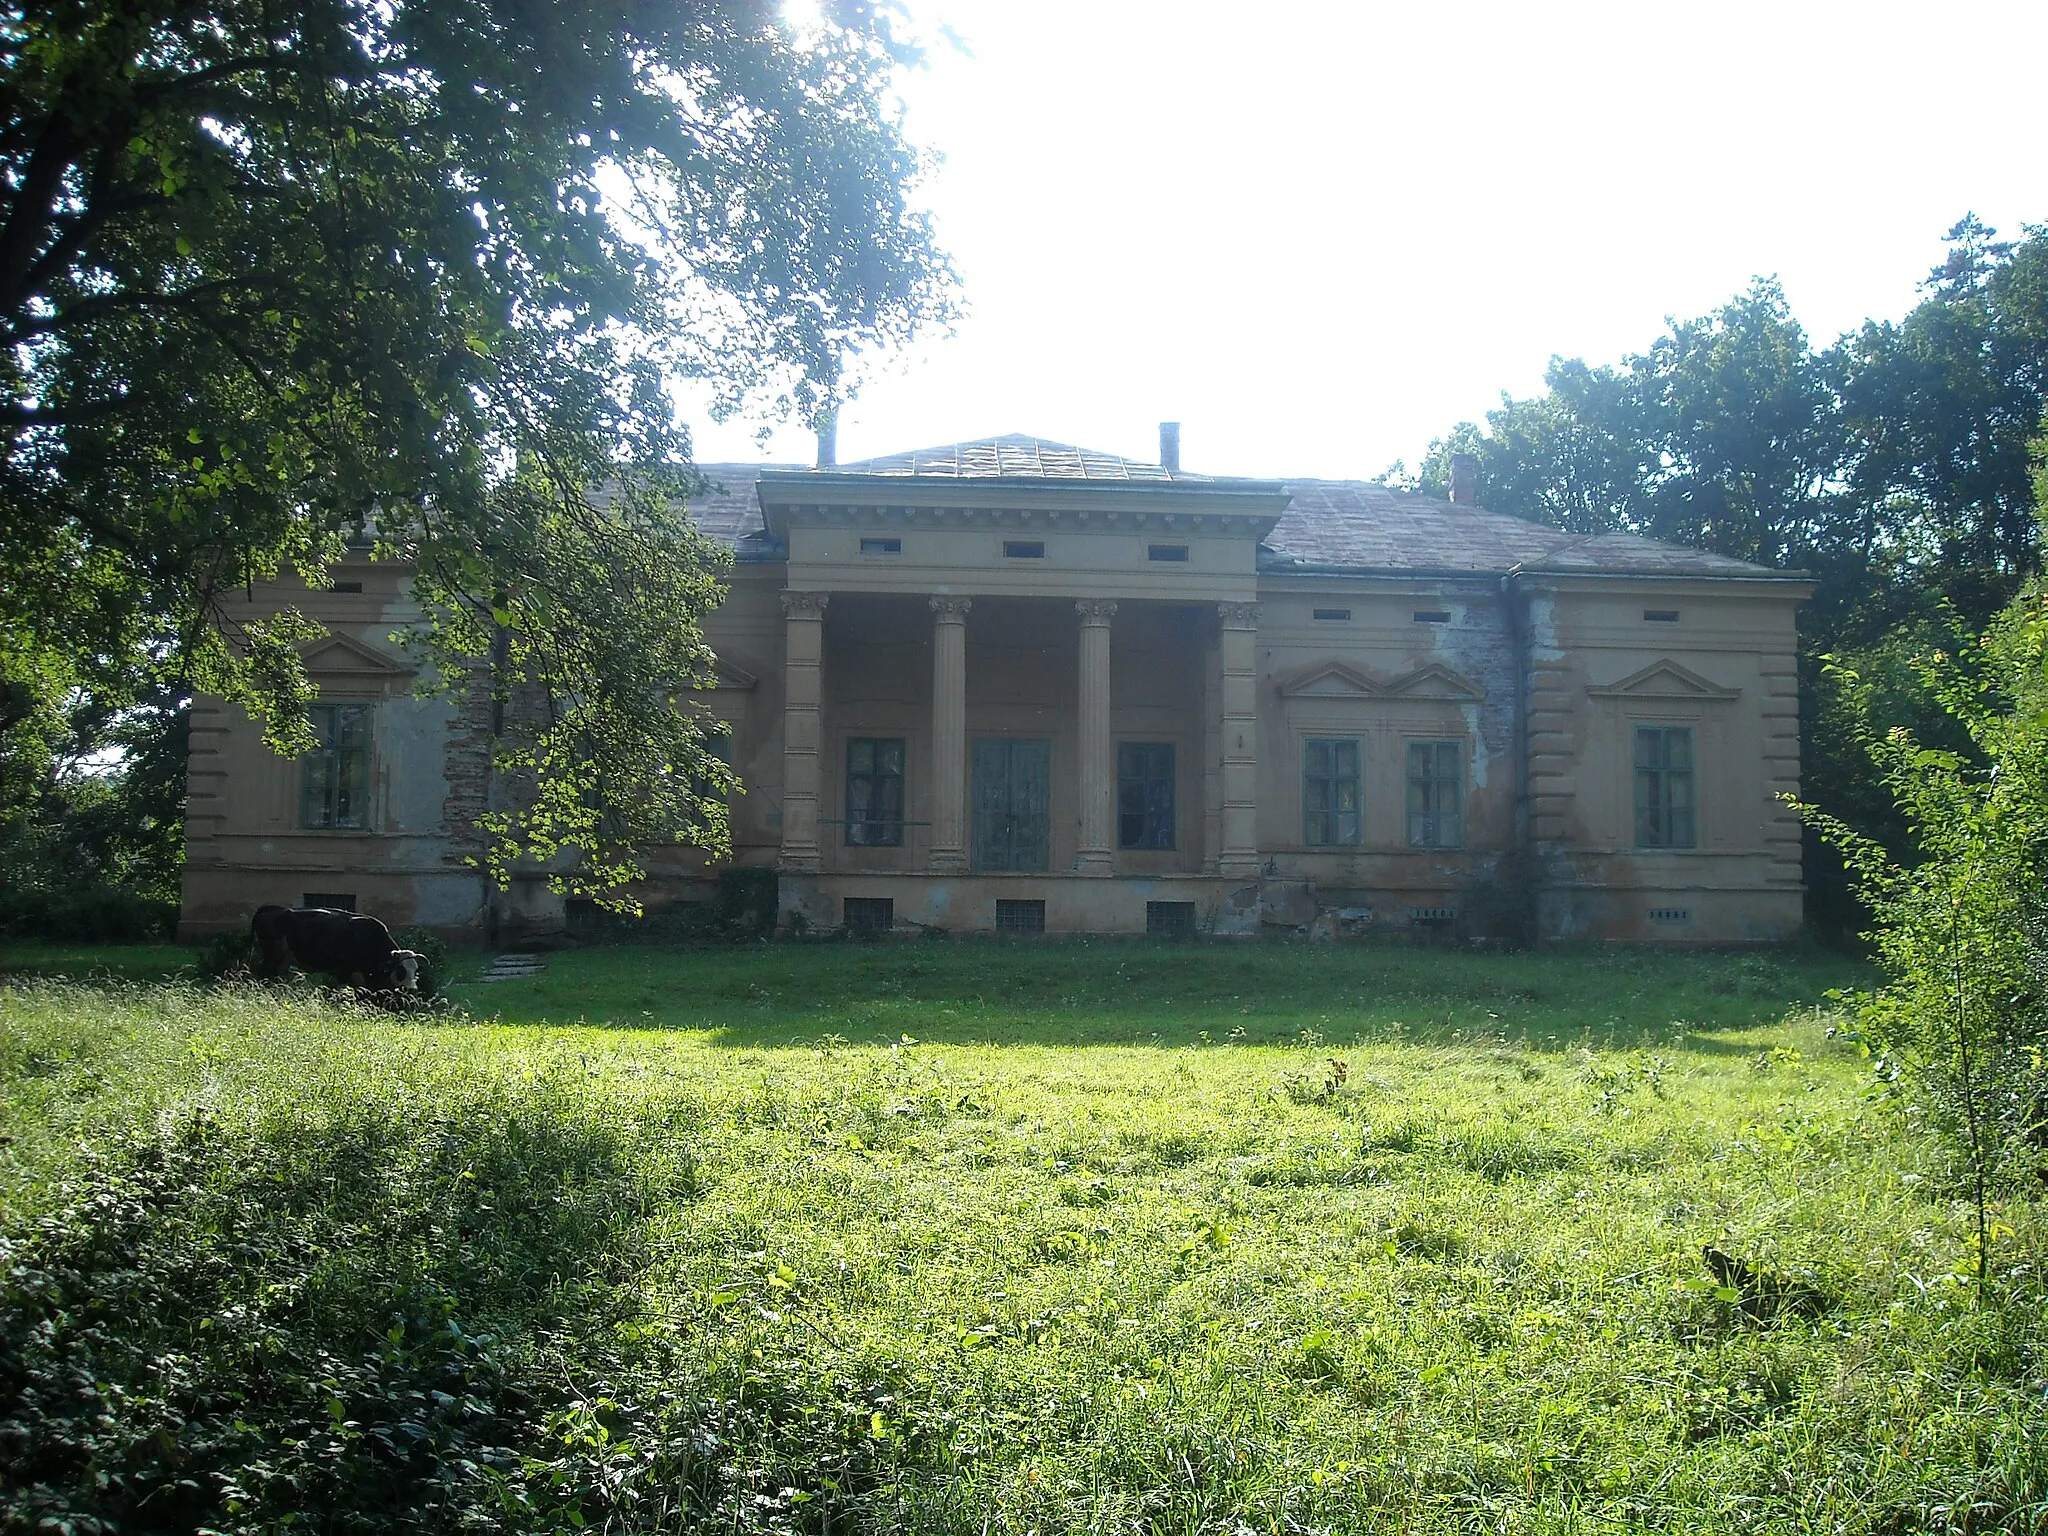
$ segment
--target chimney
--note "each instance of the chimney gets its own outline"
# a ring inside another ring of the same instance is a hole
[[[1170,474],[1180,474],[1180,422],[1161,422],[1159,426],[1159,464]]]
[[[836,412],[821,417],[816,428],[816,467],[822,469],[834,467],[836,463]]]
[[[1478,461],[1475,455],[1464,453],[1455,453],[1450,457],[1449,476],[1450,483],[1449,500],[1458,505],[1477,506]]]

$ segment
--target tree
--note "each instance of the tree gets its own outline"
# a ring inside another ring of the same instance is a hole
[[[115,700],[161,680],[207,687],[249,704],[283,750],[302,745],[307,685],[297,652],[313,631],[298,614],[227,629],[220,595],[289,564],[317,579],[353,534],[416,564],[433,619],[417,638],[444,678],[490,659],[500,694],[540,700],[532,734],[507,749],[535,780],[532,804],[505,826],[502,854],[575,849],[598,884],[619,879],[637,842],[680,835],[717,845],[723,822],[692,787],[724,781],[704,721],[675,703],[709,668],[697,621],[719,598],[720,561],[679,510],[694,483],[671,382],[710,379],[719,405],[820,419],[857,384],[858,358],[950,316],[951,274],[910,194],[922,165],[888,106],[890,73],[909,57],[883,14],[854,5],[805,30],[765,3],[644,5],[637,0],[38,0],[0,19],[0,503],[6,517],[0,615],[12,675],[63,673]]]

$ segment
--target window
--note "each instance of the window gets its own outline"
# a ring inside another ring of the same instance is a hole
[[[1154,544],[1148,546],[1148,560],[1155,562],[1186,562],[1189,558],[1189,547],[1184,545],[1166,545]]]
[[[1407,840],[1411,847],[1462,847],[1462,812],[1464,793],[1461,744],[1454,741],[1410,741],[1407,746]]]
[[[1045,547],[1042,541],[1005,540],[1003,544],[1003,553],[1006,558],[1021,559],[1043,559],[1045,554]]]
[[[1043,900],[998,899],[995,903],[996,930],[999,934],[1016,935],[1042,935],[1045,930],[1045,904]]]
[[[1361,841],[1360,747],[1355,739],[1311,739],[1305,742],[1303,778],[1304,842],[1309,846],[1356,845]]]
[[[1690,848],[1696,846],[1693,733],[1690,727],[1637,726],[1634,733],[1636,846],[1644,848]]]
[[[850,738],[847,744],[846,814],[846,843],[850,846],[900,846],[903,842],[905,742],[900,738]]]
[[[1118,846],[1125,849],[1169,849],[1175,847],[1175,749],[1171,743],[1124,743],[1118,745]]]
[[[894,927],[893,898],[868,898],[848,897],[843,899],[842,909],[843,927],[851,933],[888,933]]]
[[[1151,937],[1179,939],[1193,938],[1196,931],[1196,911],[1194,902],[1180,901],[1148,901],[1146,905],[1146,934]]]
[[[868,556],[883,556],[900,554],[902,550],[902,540],[898,537],[862,537],[859,544],[860,554]]]
[[[1436,610],[1418,610],[1413,612],[1413,622],[1427,624],[1448,624],[1451,620],[1451,615],[1448,611]]]
[[[1680,618],[1680,612],[1676,610],[1659,610],[1645,609],[1642,614],[1645,622],[1676,623]]]
[[[1347,608],[1317,608],[1312,611],[1312,617],[1315,621],[1330,622],[1348,622],[1351,618],[1351,610]]]
[[[372,705],[313,705],[308,712],[317,745],[301,759],[301,825],[317,829],[361,829],[367,827]]]

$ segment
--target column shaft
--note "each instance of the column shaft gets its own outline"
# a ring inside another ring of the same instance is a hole
[[[1233,878],[1256,876],[1260,866],[1258,843],[1256,642],[1259,605],[1252,603],[1223,603],[1219,604],[1221,668],[1222,804],[1218,874]]]
[[[966,829],[966,617],[972,602],[966,597],[934,596],[929,601],[934,614],[932,722],[932,833],[929,858],[934,871],[956,872],[967,868]]]
[[[783,726],[783,787],[780,864],[784,870],[799,873],[816,872],[821,864],[819,815],[822,682],[822,630],[829,594],[785,591],[780,595],[785,618],[785,714]]]
[[[1081,819],[1077,869],[1081,874],[1107,876],[1113,868],[1115,770],[1111,727],[1110,626],[1117,604],[1110,600],[1085,600],[1075,603],[1079,619],[1079,780]]]

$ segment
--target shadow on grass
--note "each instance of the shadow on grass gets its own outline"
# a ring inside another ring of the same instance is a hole
[[[713,1044],[738,1048],[799,1047],[834,1038],[858,1045],[915,1039],[951,1044],[1200,1046],[1399,1039],[1428,1044],[1498,1041],[1533,1050],[1656,1048],[1723,1054],[1748,1050],[1739,1037],[1870,978],[1860,963],[1810,948],[1720,953],[1596,949],[1500,955],[1396,947],[1064,941],[1017,944],[959,940],[942,943],[765,945],[741,949],[594,948],[557,954],[537,980],[457,986],[450,996],[473,1017],[502,1023],[695,1031]]]
[[[15,1517],[46,1529],[370,1528],[461,1528],[499,1509],[524,1460],[542,1447],[564,1387],[540,1368],[550,1338],[599,1335],[621,1315],[637,1265],[632,1218],[647,1202],[646,1173],[617,1135],[559,1107],[478,1094],[419,1113],[368,1097],[318,1117],[280,1114],[252,1131],[197,1118],[95,1154],[54,1210],[2,1236],[9,1267],[0,1306],[0,1479]]]

